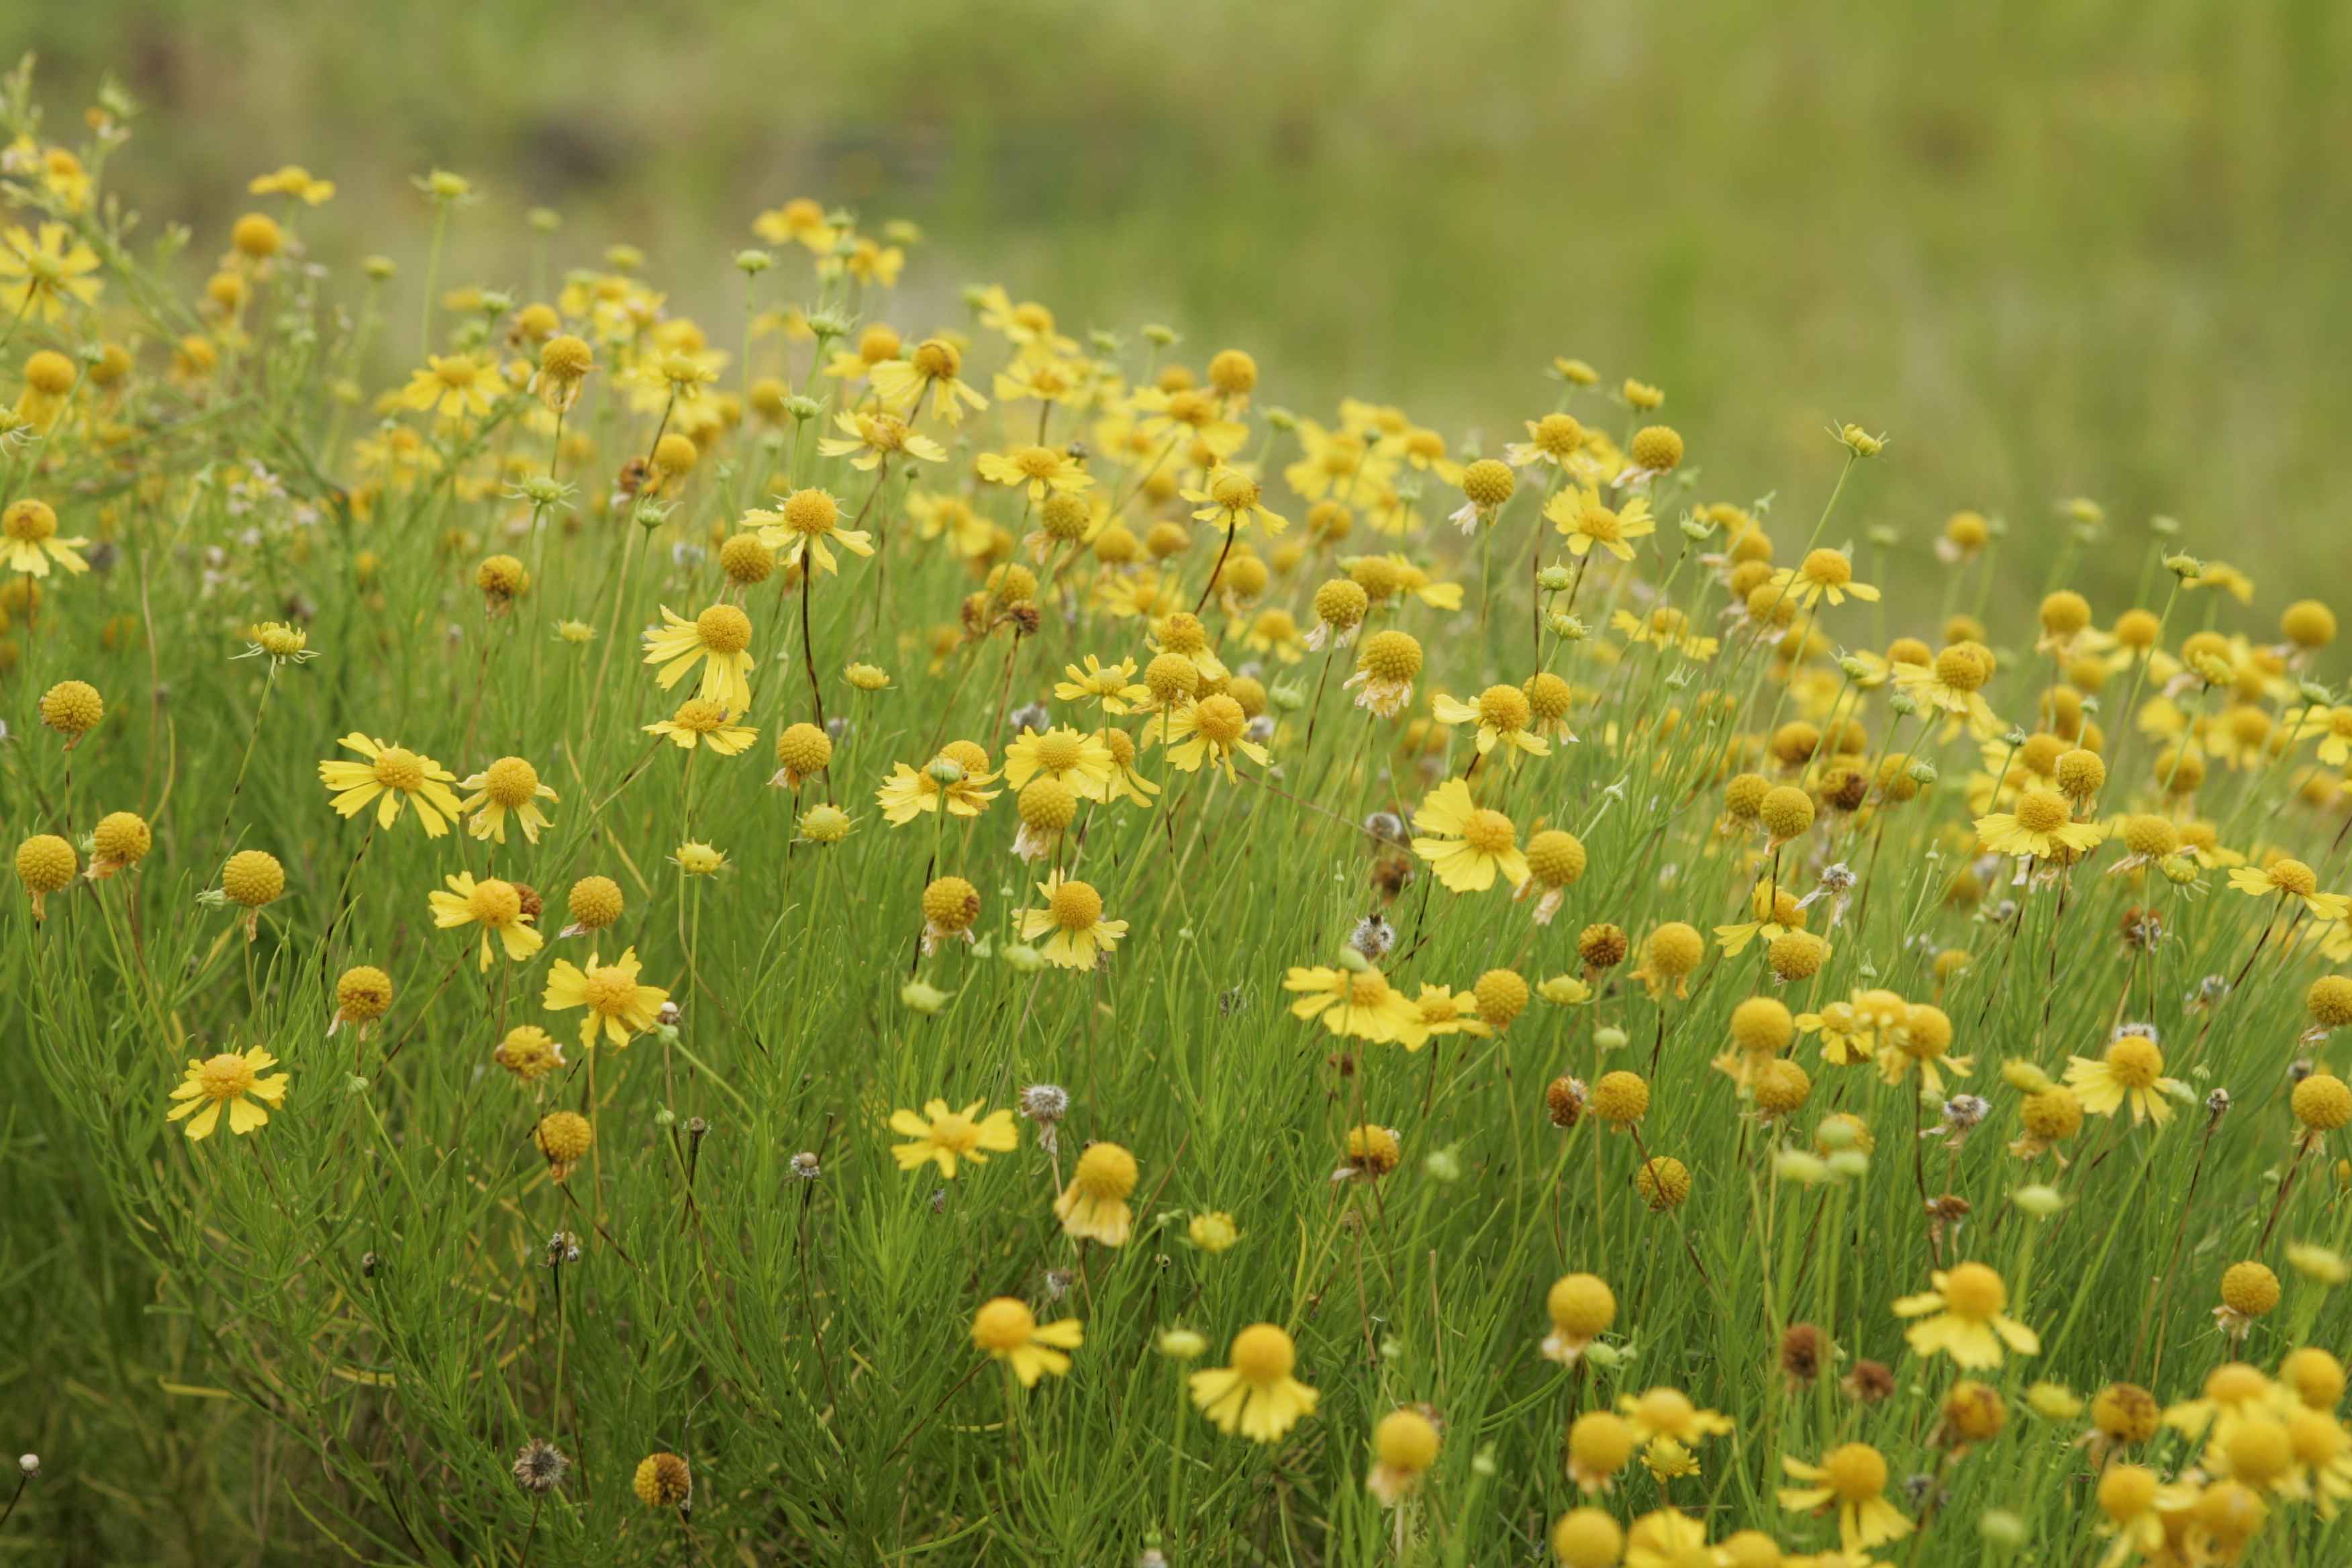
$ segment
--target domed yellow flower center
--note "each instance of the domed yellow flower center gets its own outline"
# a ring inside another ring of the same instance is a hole
[[[919,375],[932,379],[951,379],[957,375],[961,367],[961,353],[953,344],[940,339],[929,339],[919,343],[909,361]]]
[[[1888,1474],[1885,1459],[1874,1448],[1864,1444],[1846,1444],[1831,1452],[1823,1461],[1824,1482],[1842,1501],[1860,1503],[1877,1497],[1883,1492]]]
[[[725,716],[723,709],[716,702],[696,697],[681,704],[672,721],[678,728],[698,734],[708,734],[723,725]]]
[[[1093,1144],[1084,1152],[1073,1173],[1073,1184],[1088,1196],[1105,1199],[1121,1199],[1133,1190],[1139,1172],[1132,1155],[1119,1145],[1106,1142]]]
[[[2141,1037],[2132,1036],[2116,1042],[2106,1052],[2105,1063],[2116,1079],[2127,1089],[2137,1090],[2150,1088],[2161,1075],[2164,1064],[2160,1050],[2154,1043]]]
[[[748,647],[752,630],[751,621],[742,610],[733,605],[720,605],[707,608],[697,619],[696,630],[702,646],[712,653],[730,655],[742,651]]]
[[[1479,725],[1504,733],[1511,733],[1525,729],[1532,715],[1528,697],[1517,687],[1505,685],[1488,687],[1479,697],[1476,706]]]
[[[2267,873],[2272,884],[2282,891],[2299,897],[2308,897],[2316,890],[2316,878],[2312,868],[2302,861],[2291,858],[2282,858],[2272,863]]]
[[[533,767],[525,760],[512,756],[498,759],[487,769],[484,777],[484,791],[492,803],[508,809],[519,808],[531,800],[539,786],[539,778]]]
[[[1377,1008],[1384,1004],[1391,994],[1391,989],[1383,976],[1374,973],[1360,973],[1353,975],[1348,983],[1349,1002],[1351,1006],[1360,1009]]]
[[[904,448],[908,429],[903,421],[892,415],[866,415],[860,416],[858,422],[862,438],[866,446],[877,451],[895,452]]]
[[[1505,854],[1514,847],[1516,839],[1514,826],[1502,813],[1480,808],[1473,812],[1464,824],[1463,836],[1465,843],[1475,851],[1486,855]]]
[[[58,528],[55,513],[49,506],[39,500],[26,499],[11,505],[0,516],[0,525],[10,541],[27,543],[40,543],[54,536]]]
[[[383,750],[373,763],[372,771],[375,782],[386,789],[403,792],[415,791],[424,784],[425,775],[422,761],[417,754],[404,748],[392,747]]]
[[[496,928],[515,924],[521,915],[521,900],[519,891],[511,883],[491,878],[477,883],[467,899],[467,910],[472,919],[486,926]]]
[[[1936,658],[1934,671],[1937,681],[1956,692],[1973,692],[1980,689],[1990,677],[1989,663],[1974,647],[1965,645],[1956,645],[1942,650]]]
[[[1081,931],[1089,930],[1101,919],[1103,905],[1100,894],[1090,885],[1082,881],[1066,881],[1056,886],[1049,899],[1049,910],[1056,925],[1066,931]]]
[[[1598,542],[1607,543],[1620,542],[1622,537],[1622,525],[1619,515],[1612,510],[1598,505],[1591,505],[1582,509],[1578,519],[1578,531],[1585,536]]]
[[[1853,580],[1852,563],[1842,552],[1832,549],[1822,548],[1811,551],[1804,559],[1801,570],[1801,575],[1811,582],[1825,587],[1843,587]]]
[[[930,1136],[932,1142],[941,1147],[959,1154],[968,1153],[977,1148],[980,1135],[976,1124],[969,1118],[960,1112],[950,1112],[932,1122]]]
[[[1230,696],[1219,693],[1202,700],[1195,710],[1195,722],[1198,733],[1218,747],[1228,747],[1240,739],[1246,725],[1246,716],[1238,702]]]
[[[614,1016],[622,1013],[634,1001],[636,986],[634,977],[627,970],[616,965],[591,967],[583,976],[587,1005],[596,1015]]]
[[[1948,1310],[1958,1316],[1977,1321],[1988,1320],[1999,1314],[2006,1304],[2005,1286],[1995,1271],[1981,1264],[1963,1263],[1948,1273],[1942,1293]]]
[[[1259,1387],[1273,1386],[1289,1375],[1295,1365],[1295,1346],[1287,1334],[1271,1324],[1258,1324],[1246,1329],[1235,1337],[1232,1346],[1232,1368],[1245,1382]]]
[[[786,500],[781,513],[786,527],[801,535],[813,537],[831,532],[838,521],[838,504],[827,491],[813,489],[795,490]]]
[[[477,368],[472,361],[460,357],[441,360],[435,367],[435,374],[444,386],[452,389],[460,389],[469,386],[477,377]]]
[[[1034,1333],[1035,1324],[1034,1315],[1024,1304],[1009,1298],[998,1298],[983,1306],[974,1319],[972,1332],[974,1342],[982,1351],[1007,1352],[1029,1343]]]
[[[205,1097],[216,1100],[227,1100],[244,1094],[253,1088],[256,1074],[244,1055],[231,1052],[215,1055],[205,1060],[198,1070],[197,1080]]]
[[[1035,479],[1050,478],[1058,472],[1062,462],[1062,455],[1048,447],[1032,445],[1017,448],[1010,456],[1014,468],[1026,478]]]
[[[1556,458],[1564,458],[1575,452],[1582,445],[1583,429],[1576,418],[1564,414],[1555,413],[1545,416],[1537,423],[1533,434],[1533,444],[1544,454]]]
[[[2057,793],[2041,789],[2025,791],[2018,803],[2016,816],[2020,826],[2032,833],[2045,834],[2054,831],[2071,819],[2071,811],[2064,798]]]
[[[1255,507],[1259,502],[1261,492],[1259,484],[1244,473],[1230,468],[1220,471],[1212,480],[1209,488],[1212,498],[1218,506],[1233,510],[1245,510]]]
[[[1083,754],[1084,738],[1075,731],[1055,730],[1037,737],[1034,752],[1040,766],[1051,772],[1063,772],[1077,767]]]

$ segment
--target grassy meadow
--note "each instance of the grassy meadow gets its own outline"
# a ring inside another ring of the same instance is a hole
[[[308,12],[57,13],[0,108],[0,790],[16,884],[0,902],[10,1093],[0,1103],[0,1563],[1560,1564],[1567,1568],[2190,1568],[2334,1563],[2351,1550],[2352,1431],[2343,1424],[2352,1007],[2352,710],[2329,574],[2341,148],[2327,8],[1978,11],[1963,21],[1721,7],[1702,38],[1645,37],[1641,10],[1519,11],[1389,17],[1202,7],[1173,50],[1146,7],[1108,5],[1078,26],[1042,6],[803,24],[808,93],[751,73],[751,23],[615,20],[544,50],[530,7],[330,25]]]

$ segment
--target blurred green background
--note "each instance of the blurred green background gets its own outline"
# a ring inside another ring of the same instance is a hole
[[[737,284],[726,263],[755,211],[798,194],[923,224],[933,240],[890,313],[906,327],[955,318],[960,283],[996,279],[1081,325],[1179,324],[1197,353],[1233,342],[1258,352],[1273,398],[1307,411],[1351,391],[1491,440],[1549,400],[1538,371],[1557,353],[1662,384],[1713,497],[1779,493],[1809,518],[1835,465],[1822,426],[1851,418],[1895,437],[1843,531],[1887,523],[1923,579],[1934,528],[1962,505],[2006,517],[2021,587],[2056,553],[2055,499],[2081,493],[2108,507],[2114,542],[2078,569],[2111,615],[2137,575],[2151,513],[2179,517],[2188,546],[2252,571],[2268,605],[2336,568],[2352,308],[2352,8],[2338,0],[1980,0],[1957,5],[1828,0],[1362,5],[911,0],[873,6],[86,0],[35,7],[22,34],[60,111],[112,68],[153,111],[119,174],[150,215],[192,221],[207,253],[261,168],[296,160],[343,184],[310,236],[330,260],[381,248],[413,257],[425,226],[408,176],[436,163],[474,175],[492,199],[466,214],[448,278],[520,285],[524,209],[543,202],[564,212],[563,259],[591,261],[613,239],[641,244],[679,305],[731,323]]]

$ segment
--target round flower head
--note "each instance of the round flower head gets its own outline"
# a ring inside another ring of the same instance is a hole
[[[1055,1201],[1055,1211],[1066,1234],[1078,1240],[1093,1240],[1110,1247],[1124,1245],[1130,1231],[1131,1215],[1127,1200],[1136,1185],[1139,1173],[1136,1160],[1125,1148],[1111,1142],[1095,1142],[1083,1151],[1069,1181]]]
[[[703,745],[720,756],[741,754],[756,738],[756,729],[735,721],[738,716],[717,701],[696,696],[683,701],[671,718],[643,726],[645,731],[666,739],[679,749],[690,751]]]
[[[260,909],[276,900],[286,891],[286,875],[277,858],[261,850],[243,850],[230,856],[224,865],[220,879],[220,890],[226,899],[247,910],[246,928],[249,941],[253,935]],[[23,863],[20,850],[19,870],[22,875]]]
[[[1374,1427],[1372,1437],[1374,1462],[1367,1477],[1366,1488],[1385,1505],[1393,1506],[1417,1488],[1422,1478],[1437,1460],[1441,1437],[1436,1425],[1421,1411],[1408,1408],[1389,1412]]]
[[[642,1503],[650,1510],[684,1508],[691,1501],[692,1476],[688,1461],[674,1453],[656,1452],[641,1460],[633,1477],[632,1489]]]
[[[347,1023],[363,1031],[388,1012],[394,993],[391,978],[382,969],[370,965],[357,965],[344,971],[338,980],[336,989],[337,1006],[327,1033],[331,1036]]]
[[[1486,971],[1479,976],[1472,990],[1479,1019],[1494,1029],[1507,1028],[1526,1008],[1530,999],[1530,989],[1524,978],[1513,969],[1498,968]]]
[[[152,851],[153,841],[152,829],[144,818],[133,812],[117,811],[101,817],[92,834],[92,858],[86,873],[92,880],[101,879],[137,865]]]
[[[1644,942],[1643,964],[1633,972],[1633,977],[1643,981],[1653,998],[1662,998],[1670,989],[1676,997],[1688,997],[1688,978],[1704,956],[1706,945],[1697,930],[1684,921],[1668,921],[1653,931]]]
[[[1383,630],[1366,639],[1357,658],[1356,671],[1343,685],[1359,691],[1354,703],[1381,718],[1395,718],[1411,701],[1413,681],[1422,668],[1424,656],[1421,643],[1411,635],[1398,630]]]
[[[1627,1127],[1640,1121],[1648,1109],[1650,1095],[1648,1084],[1637,1074],[1621,1069],[1603,1075],[1593,1086],[1590,1107],[1593,1113],[1614,1127]]]
[[[1633,1424],[1606,1410],[1583,1413],[1571,1423],[1566,1439],[1568,1478],[1587,1494],[1604,1493],[1613,1489],[1616,1477],[1631,1458],[1640,1439]]]
[[[71,679],[57,683],[43,693],[37,708],[44,724],[63,737],[69,750],[100,723],[104,714],[104,703],[98,689],[85,681]]]
[[[1293,1376],[1297,1350],[1289,1335],[1276,1324],[1257,1323],[1241,1331],[1231,1343],[1228,1366],[1193,1373],[1188,1381],[1193,1403],[1220,1430],[1262,1443],[1276,1442],[1317,1406],[1318,1394]]]
[[[999,1297],[984,1304],[974,1316],[971,1333],[975,1348],[1005,1363],[1024,1387],[1034,1387],[1045,1373],[1065,1375],[1072,1365],[1068,1352],[1083,1344],[1083,1327],[1076,1319],[1066,1319],[1048,1325],[1039,1325],[1027,1305],[1013,1298]]]
[[[1588,867],[1587,848],[1575,836],[1560,829],[1542,829],[1529,837],[1524,857],[1529,876],[1519,883],[1517,898],[1524,899],[1532,891],[1538,895],[1533,917],[1538,924],[1549,924],[1563,902],[1566,889],[1580,879]]]
[[[78,860],[72,844],[57,835],[40,834],[23,839],[17,848],[14,863],[17,878],[30,898],[35,920],[45,918],[45,899],[50,894],[60,891],[71,884],[78,871]],[[278,882],[282,888],[282,871]]]
[[[1654,1212],[1662,1212],[1677,1208],[1688,1199],[1694,1180],[1689,1170],[1682,1162],[1670,1156],[1653,1155],[1643,1161],[1634,1173],[1634,1185],[1637,1193]]]
[[[616,921],[625,909],[625,899],[619,885],[607,876],[593,875],[576,879],[567,895],[567,910],[572,922],[561,934],[568,936],[602,930]]]
[[[756,527],[761,540],[782,553],[788,563],[803,570],[803,586],[815,573],[839,573],[839,563],[830,546],[836,543],[860,556],[871,556],[876,552],[870,531],[842,529],[839,501],[826,490],[810,488],[793,491],[777,510],[755,509],[744,513],[744,525]]]
[[[1319,1020],[1329,1033],[1342,1037],[1402,1045],[1409,1051],[1420,1049],[1429,1039],[1432,1028],[1419,1008],[1386,980],[1380,971],[1368,963],[1358,968],[1294,966],[1286,972],[1284,989],[1300,995],[1289,1007],[1294,1017]]]
[[[509,1029],[492,1052],[492,1060],[520,1082],[532,1083],[566,1065],[562,1046],[543,1029],[525,1024]]]
[[[1552,1330],[1541,1343],[1544,1355],[1563,1364],[1575,1364],[1586,1348],[1612,1324],[1616,1310],[1615,1297],[1604,1281],[1590,1273],[1570,1273],[1555,1281],[1547,1295],[1546,1306]]]
[[[555,1110],[542,1117],[533,1127],[532,1142],[548,1163],[551,1180],[560,1183],[567,1179],[573,1166],[587,1154],[593,1142],[593,1126],[585,1117],[570,1110]]]
[[[1616,1568],[1625,1544],[1622,1530],[1607,1511],[1595,1507],[1581,1507],[1561,1516],[1555,1523],[1549,1538],[1554,1556],[1560,1568]]]

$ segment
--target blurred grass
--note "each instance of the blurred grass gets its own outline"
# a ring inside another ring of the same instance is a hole
[[[206,245],[239,209],[249,174],[290,159],[341,180],[345,195],[311,232],[330,259],[389,244],[384,211],[417,205],[406,177],[436,163],[474,174],[494,199],[467,217],[485,256],[507,254],[524,206],[557,205],[573,261],[623,237],[644,246],[685,307],[731,321],[736,295],[725,263],[754,210],[800,194],[922,223],[949,257],[924,277],[996,279],[1084,325],[1181,321],[1199,350],[1244,343],[1269,364],[1275,397],[1307,409],[1350,391],[1492,436],[1545,401],[1535,370],[1560,352],[1663,385],[1715,495],[1818,484],[1824,422],[1855,418],[1898,443],[1864,523],[1896,526],[1918,577],[1935,526],[1961,505],[2007,515],[2028,572],[2054,556],[2056,497],[2098,498],[2130,546],[2091,556],[2078,574],[2112,615],[2136,575],[2147,516],[2179,516],[2188,547],[2236,561],[2266,584],[2326,571],[2352,390],[2336,372],[2352,342],[2341,258],[2352,219],[2352,10],[2332,0],[1944,5],[1696,0],[1663,13],[1627,1],[1355,5],[945,4],[862,8],[409,4],[87,3],[29,18],[52,94],[83,89],[111,68],[158,113],[119,172],[150,213],[195,221]],[[955,313],[951,291],[894,303],[908,326]]]

